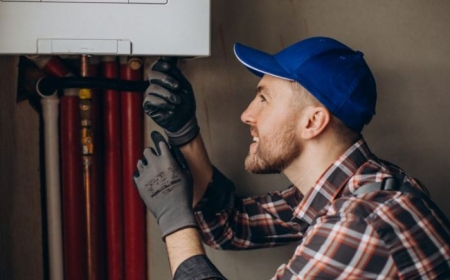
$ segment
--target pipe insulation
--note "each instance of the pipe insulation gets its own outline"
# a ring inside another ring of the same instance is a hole
[[[78,77],[68,76],[66,77],[44,77],[40,79],[37,83],[37,87],[40,92],[45,95],[52,95],[56,91],[60,89],[77,88],[85,88],[108,89],[112,89],[120,91],[138,92],[139,93],[145,91],[148,86],[148,82],[140,80],[126,80],[113,78],[97,77]]]
[[[35,65],[45,73],[53,77],[64,77],[72,74],[69,71],[59,57],[55,56],[47,56],[35,55],[27,56],[27,58],[31,60]]]
[[[46,188],[46,200],[48,231],[49,272],[51,280],[64,280],[64,275],[63,260],[62,235],[61,202],[59,163],[59,139],[58,135],[59,131],[58,125],[59,119],[59,99],[55,96],[44,98],[41,99],[44,126],[44,140],[45,162]]]
[[[94,261],[96,261],[97,271],[96,279],[106,279],[106,237],[104,199],[104,194],[105,190],[104,183],[104,150],[103,107],[103,94],[102,90],[92,89],[92,110],[91,115],[94,146],[94,152],[92,160],[92,172],[93,190],[92,195],[93,205],[91,214],[92,216],[92,222],[96,233],[95,235],[96,253]],[[97,56],[91,56],[89,62],[89,76],[96,77],[100,75],[100,58]]]
[[[123,194],[121,164],[121,142],[120,93],[116,90],[110,89],[106,89],[103,94],[104,106],[103,114],[104,118],[104,157],[105,191],[105,204],[107,255],[107,279],[112,280],[124,280],[124,266],[123,205]],[[119,65],[115,57],[107,57],[102,58],[102,69],[103,75],[107,78],[118,78],[119,74]]]
[[[143,92],[138,93],[129,91],[122,91],[121,95],[122,137],[123,169],[122,178],[123,182],[124,214],[125,260],[125,280],[142,280],[146,279],[146,266],[147,262],[146,255],[145,206],[139,195],[133,181],[133,174],[136,168],[136,164],[142,155],[143,145],[143,116],[142,112]],[[143,79],[142,61],[134,58],[120,57],[120,75],[121,79],[131,81],[139,81]]]
[[[41,96],[42,111],[44,127],[45,174],[46,180],[46,198],[47,218],[48,248],[49,280],[64,280],[64,274],[63,229],[61,196],[59,134],[59,101],[56,90],[53,94],[42,95],[37,89],[37,91]],[[58,57],[52,56],[41,56],[27,56],[33,63],[46,74],[56,77],[62,77],[72,75],[69,71]],[[64,92],[70,94],[71,89]]]
[[[86,215],[85,210],[85,198],[83,190],[83,170],[81,141],[79,100],[79,96],[63,96],[61,99],[61,146],[62,188],[63,214],[63,227],[64,260],[65,280],[74,280],[87,279],[86,244],[86,224],[85,219]]]

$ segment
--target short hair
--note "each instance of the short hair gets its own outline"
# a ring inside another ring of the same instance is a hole
[[[362,137],[361,133],[354,130],[344,123],[338,118],[330,112],[332,117],[329,123],[330,127],[335,133],[338,138],[345,143],[351,145],[358,141]],[[294,91],[299,93],[297,97],[298,102],[296,102],[297,106],[319,105],[320,106],[326,107],[306,89],[297,82],[295,81],[289,81]]]
[[[321,105],[323,106],[320,101],[319,101],[305,88],[295,81],[289,81],[290,84],[293,90],[299,94],[293,96],[300,102],[297,102],[297,105],[303,106],[308,105]]]
[[[330,122],[330,126],[336,134],[339,139],[345,143],[349,145],[353,144],[362,138],[362,137],[361,133],[356,131],[352,129],[344,123],[338,118],[332,114],[332,117]]]

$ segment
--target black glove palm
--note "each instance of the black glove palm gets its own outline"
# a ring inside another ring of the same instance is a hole
[[[153,64],[149,73],[148,78],[150,85],[147,89],[143,105],[145,113],[149,116],[160,126],[165,130],[171,144],[179,146],[186,144],[196,137],[199,132],[199,129],[195,113],[196,109],[195,99],[192,87],[188,80],[182,74],[175,64],[169,60],[160,58],[157,62]]]

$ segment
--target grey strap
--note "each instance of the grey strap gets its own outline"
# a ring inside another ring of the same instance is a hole
[[[394,177],[385,178],[382,182],[367,184],[362,186],[352,193],[355,195],[358,195],[368,193],[384,190],[396,191],[404,193],[409,193],[416,197],[418,197],[425,201],[428,204],[430,208],[434,210],[448,228],[450,228],[450,221],[438,206],[431,199],[426,193],[415,188],[409,183]]]
[[[352,193],[355,195],[363,194],[378,191],[384,190],[393,191],[397,191],[406,193],[410,193],[416,196],[423,198],[428,198],[428,195],[421,191],[411,186],[411,184],[407,182],[403,182],[399,179],[392,177],[388,177],[390,178],[386,178],[381,182],[373,183],[364,185],[359,188]]]

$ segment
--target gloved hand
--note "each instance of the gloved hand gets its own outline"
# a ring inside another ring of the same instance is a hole
[[[146,96],[143,103],[143,107],[146,114],[152,118],[156,123],[164,129],[169,139],[170,144],[180,146],[188,143],[198,135],[199,129],[195,113],[196,109],[195,99],[192,87],[188,80],[183,76],[181,72],[176,66],[174,61],[169,59],[160,58],[152,65],[148,75],[148,80],[150,84],[146,91]]]
[[[180,164],[178,160],[183,160],[180,152],[174,155],[168,144],[159,132],[153,130],[151,137],[157,150],[150,148],[146,148],[143,153],[145,157],[137,162],[137,170],[134,175],[134,181],[141,197],[150,211],[156,219],[162,232],[163,239],[168,235],[181,229],[189,227],[197,227],[192,208],[193,186],[193,182],[185,163]]]

